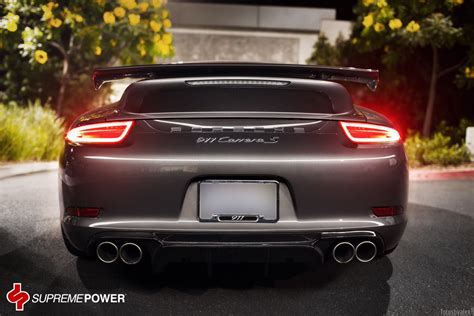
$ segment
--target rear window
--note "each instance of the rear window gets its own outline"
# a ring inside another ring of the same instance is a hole
[[[316,91],[307,89],[286,87],[252,86],[224,86],[214,85],[208,86],[162,87],[157,87],[152,90],[139,89],[130,92],[124,108],[126,111],[138,113],[192,112],[212,112],[216,111],[247,112],[292,112],[315,113],[334,113],[331,101],[326,94]]]

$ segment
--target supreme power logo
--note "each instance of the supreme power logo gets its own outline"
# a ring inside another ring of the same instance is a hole
[[[14,283],[13,285],[13,289],[8,292],[6,296],[7,300],[11,303],[16,305],[15,306],[16,311],[23,311],[24,309],[24,305],[30,300],[30,296],[27,291],[22,291],[21,288],[21,283]]]

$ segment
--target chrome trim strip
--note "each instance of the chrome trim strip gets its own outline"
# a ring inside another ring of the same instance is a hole
[[[308,163],[341,162],[339,163],[348,162],[379,160],[384,160],[396,158],[396,155],[387,155],[389,156],[371,157],[349,158],[350,157],[312,159],[250,159],[244,158],[240,159],[216,158],[174,158],[153,158],[131,157],[94,156],[84,156],[85,159],[117,161],[151,162],[174,163],[288,163],[292,164],[297,163]]]
[[[343,231],[341,232],[322,232],[321,235],[321,239],[341,238],[360,237],[376,237],[376,233],[372,231]]]
[[[246,223],[253,226],[246,226],[243,230],[236,228],[227,226],[226,223],[204,222],[200,222],[196,220],[181,219],[175,220],[121,220],[96,222],[96,219],[82,218],[81,226],[94,227],[101,228],[105,227],[134,230],[158,230],[163,232],[167,231],[180,232],[207,232],[211,230],[215,232],[223,231],[227,232],[232,229],[235,232],[263,231],[270,232],[292,232],[311,231],[319,234],[318,225],[329,224],[339,227],[343,225],[351,226],[352,225],[366,226],[371,225],[375,227],[380,227],[395,224],[386,222],[384,218],[378,219],[380,221],[372,220],[347,220],[343,221],[337,220],[312,220],[299,222],[295,220],[279,220],[278,222],[266,223]],[[374,237],[372,235],[363,237]],[[347,235],[342,236],[347,238]],[[395,223],[400,224],[401,222]]]

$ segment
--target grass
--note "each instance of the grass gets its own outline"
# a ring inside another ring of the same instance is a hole
[[[44,107],[38,102],[34,102],[25,107],[20,107],[13,103],[7,104],[0,104],[0,162],[13,161],[48,161],[58,159],[59,155],[62,150],[64,143],[64,123],[62,119],[58,118],[55,112],[48,107]]]

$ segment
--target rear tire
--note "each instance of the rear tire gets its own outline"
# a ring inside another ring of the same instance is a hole
[[[62,235],[65,246],[69,253],[77,257],[82,258],[90,258],[91,256],[85,252],[78,249],[73,246],[66,236],[62,228],[61,229]]]

